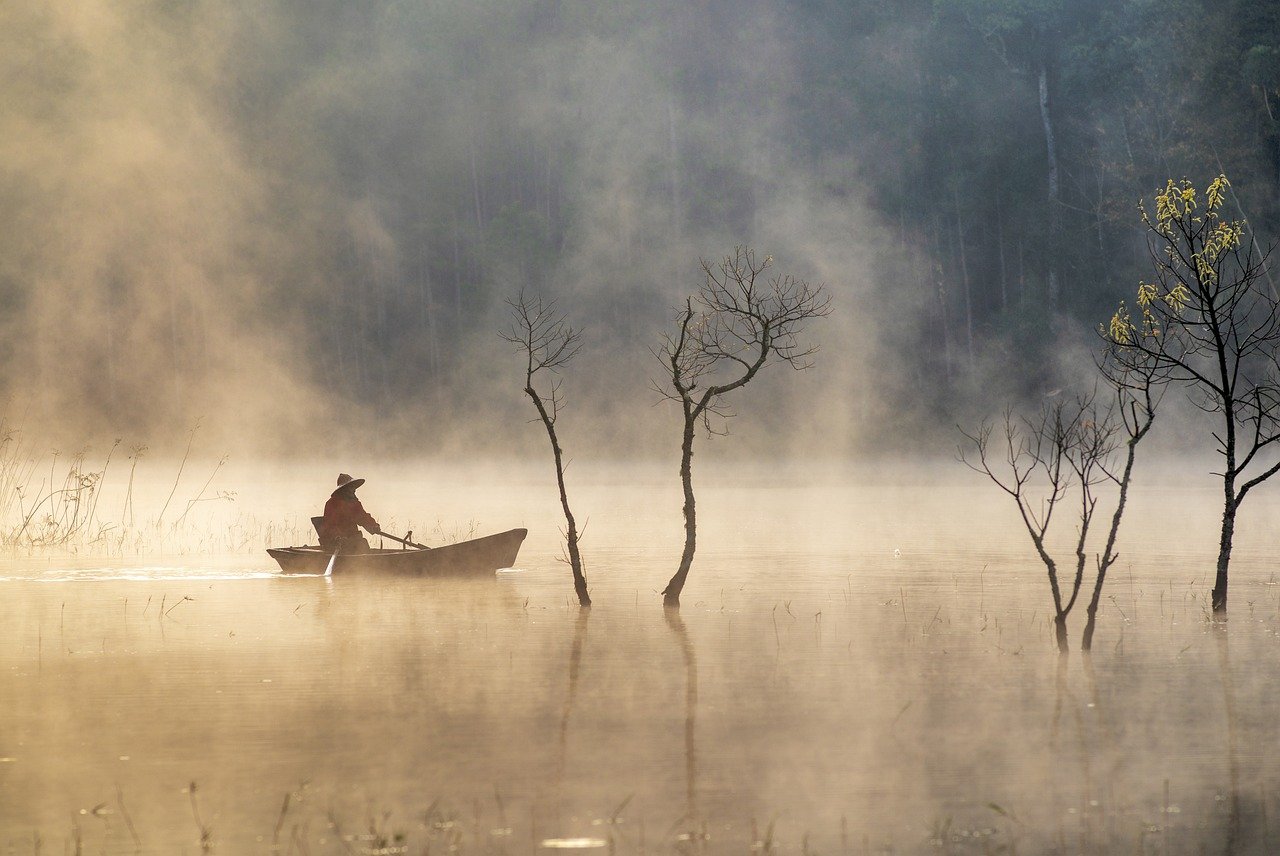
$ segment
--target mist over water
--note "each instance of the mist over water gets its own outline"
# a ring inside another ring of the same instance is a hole
[[[1228,622],[1209,620],[1223,496],[1200,402],[1171,393],[1143,447],[1090,658],[1078,654],[1094,557],[1069,625],[1071,656],[1058,656],[1046,573],[1009,498],[952,459],[957,436],[1008,405],[1036,408],[1095,387],[1096,329],[1152,270],[1134,201],[1171,178],[1232,175],[1222,206],[1264,244],[1279,222],[1280,5],[996,2],[675,2],[224,0],[15,0],[0,5],[0,213],[0,819],[3,853],[536,854],[574,848],[618,854],[1261,853],[1279,852],[1275,652],[1280,640],[1280,494],[1262,484],[1239,512]],[[680,410],[651,387],[665,373],[654,353],[711,264],[743,244],[830,298],[797,347],[819,347],[806,372],[771,361],[694,446],[699,545],[679,612],[661,610],[661,592],[681,557]],[[265,549],[308,544],[338,472],[368,479],[359,496],[388,532],[437,547],[520,527],[530,531],[515,566],[479,580],[282,576]],[[555,302],[584,344],[562,375],[559,429],[594,608],[578,610],[563,557],[564,523],[545,437],[523,392],[524,358],[499,336],[517,294]],[[1077,536],[1067,510],[1046,542],[1067,579]]]
[[[3,11],[12,98],[0,125],[8,174],[0,198],[14,225],[3,241],[9,423],[58,445],[103,444],[118,436],[173,453],[196,420],[217,452],[297,455],[351,447],[416,454],[524,451],[518,362],[495,334],[505,322],[503,300],[523,288],[561,300],[575,324],[587,328],[590,366],[572,384],[574,432],[581,449],[653,448],[651,426],[665,421],[643,392],[657,369],[648,352],[700,278],[697,262],[753,243],[793,274],[853,295],[875,226],[856,204],[837,199],[789,153],[783,94],[790,89],[790,48],[774,34],[778,11],[766,2],[747,9],[577,10],[544,4],[271,3],[255,5],[82,3],[70,8],[22,2]],[[830,325],[832,355],[821,383],[843,395],[874,334],[840,335],[855,319]],[[763,378],[757,399],[768,425],[799,415],[791,386]],[[738,31],[730,44],[703,39],[722,26]],[[842,426],[847,411],[831,407],[820,427]],[[811,412],[788,443],[807,440]]]
[[[641,469],[628,481],[582,475],[579,504],[591,513],[584,550],[596,609],[579,613],[559,551],[554,504],[529,502],[547,488],[537,473],[504,468],[504,477],[455,484],[415,503],[380,479],[366,485],[368,507],[426,508],[456,522],[481,509],[477,534],[518,525],[531,529],[515,570],[470,582],[355,577],[273,578],[266,554],[185,557],[178,564],[120,559],[76,571],[77,562],[6,561],[3,617],[4,743],[0,745],[0,840],[20,853],[37,829],[47,849],[81,838],[88,851],[136,852],[126,811],[146,853],[196,852],[200,839],[187,788],[195,780],[199,816],[220,852],[263,852],[273,841],[312,854],[376,850],[379,836],[410,851],[453,845],[466,852],[525,852],[551,839],[613,839],[617,850],[739,852],[772,831],[777,852],[982,852],[1012,844],[1030,853],[1065,848],[1194,853],[1234,837],[1236,852],[1268,852],[1278,781],[1264,749],[1274,741],[1275,684],[1259,669],[1280,639],[1280,590],[1268,556],[1276,501],[1261,500],[1240,542],[1230,634],[1204,620],[1215,527],[1188,525],[1209,515],[1213,492],[1156,481],[1137,504],[1102,611],[1092,664],[1055,655],[1046,580],[1000,497],[921,470],[846,484],[837,479],[708,478],[700,497],[706,523],[681,614],[664,619],[657,594],[677,560],[678,491]],[[442,485],[450,468],[425,465],[404,473]],[[277,481],[264,494],[288,495]]]

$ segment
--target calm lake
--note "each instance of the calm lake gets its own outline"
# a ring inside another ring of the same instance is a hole
[[[699,550],[679,615],[665,615],[657,593],[675,568],[682,536],[674,472],[569,472],[595,609],[579,612],[560,552],[558,507],[547,472],[496,467],[478,476],[419,466],[372,471],[361,498],[386,527],[431,543],[525,525],[531,531],[515,569],[480,583],[363,578],[278,578],[260,543],[109,557],[8,557],[0,566],[0,853],[536,854],[571,849],[634,853],[1264,853],[1280,850],[1280,574],[1271,549],[1280,537],[1280,491],[1263,489],[1241,511],[1227,628],[1205,621],[1218,518],[1213,481],[1139,484],[1104,598],[1091,664],[1077,654],[1085,603],[1071,617],[1072,657],[1062,662],[1053,645],[1048,585],[1009,500],[952,461],[930,468],[859,470],[701,477]],[[333,474],[266,474],[238,496],[235,512],[248,540],[264,537],[265,521],[289,515],[295,544],[308,539],[300,520],[319,511]],[[1058,553],[1068,562],[1069,520]]]

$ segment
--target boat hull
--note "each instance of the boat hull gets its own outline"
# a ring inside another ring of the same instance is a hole
[[[515,529],[501,533],[432,549],[385,550],[373,549],[368,552],[338,555],[334,561],[332,574],[377,573],[429,577],[491,577],[496,570],[513,566],[527,529]],[[317,546],[270,548],[267,552],[276,560],[285,575],[323,575],[333,554]]]

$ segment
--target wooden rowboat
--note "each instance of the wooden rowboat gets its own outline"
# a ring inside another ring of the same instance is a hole
[[[334,562],[333,574],[374,572],[425,577],[463,576],[470,577],[492,576],[496,570],[513,566],[527,529],[514,529],[509,531],[432,549],[371,549],[368,553],[339,554]],[[332,554],[318,545],[268,549],[268,553],[276,560],[285,574],[324,575]]]

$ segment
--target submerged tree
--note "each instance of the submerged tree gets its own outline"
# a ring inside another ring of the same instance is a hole
[[[585,608],[591,605],[578,544],[580,535],[568,501],[565,483],[563,454],[556,431],[556,425],[563,403],[559,380],[555,377],[581,349],[580,332],[570,327],[553,302],[545,302],[540,298],[529,298],[522,292],[516,299],[508,301],[513,319],[511,327],[500,335],[503,339],[517,346],[526,358],[526,374],[524,391],[531,400],[546,431],[552,448],[560,499],[566,522],[567,554],[579,603]],[[535,385],[541,375],[549,376],[545,393],[539,391]]]
[[[680,470],[684,499],[685,544],[678,569],[663,591],[664,605],[676,608],[696,550],[696,513],[691,471],[694,437],[700,422],[708,434],[727,433],[722,422],[733,415],[724,396],[750,382],[772,357],[799,371],[808,368],[817,347],[802,344],[799,337],[809,322],[829,313],[829,298],[821,285],[814,287],[789,275],[769,274],[772,256],[759,260],[752,249],[740,246],[718,263],[701,260],[704,281],[696,294],[687,299],[674,335],[664,334],[662,345],[653,352],[665,369],[664,383],[653,385],[660,395],[681,405],[683,420]]]
[[[1090,652],[1096,625],[1096,617],[1108,570],[1119,558],[1116,546],[1133,476],[1137,447],[1152,428],[1167,378],[1153,360],[1137,360],[1110,340],[1098,358],[1098,368],[1111,394],[1111,402],[1099,405],[1095,392],[1070,401],[1060,398],[1043,406],[1036,419],[1018,418],[1007,409],[997,451],[992,450],[993,425],[984,422],[973,434],[961,430],[970,447],[958,450],[961,462],[985,475],[1015,501],[1022,521],[1047,572],[1053,598],[1056,641],[1061,652],[1068,652],[1067,621],[1081,590],[1087,563],[1089,536],[1099,502],[1109,483],[1116,489],[1115,505],[1102,551],[1095,554],[1096,573],[1081,642],[1082,651]],[[1056,509],[1073,494],[1077,497],[1075,569],[1064,594],[1057,563],[1045,545]],[[1121,444],[1124,449],[1122,466],[1118,461]]]
[[[1155,196],[1155,218],[1142,208],[1155,270],[1154,282],[1140,282],[1137,299],[1140,315],[1136,320],[1122,302],[1105,331],[1118,366],[1151,372],[1184,386],[1192,402],[1215,419],[1212,437],[1224,463],[1221,473],[1224,500],[1212,609],[1223,614],[1227,607],[1228,573],[1236,518],[1240,505],[1251,490],[1280,471],[1273,449],[1280,438],[1280,382],[1277,377],[1280,342],[1280,302],[1264,281],[1267,252],[1257,251],[1255,242],[1245,239],[1245,221],[1222,218],[1220,212],[1230,183],[1221,175],[1207,186],[1203,205],[1190,181],[1170,182]]]
[[[1015,501],[1020,517],[1047,572],[1053,600],[1055,637],[1060,652],[1068,652],[1067,619],[1081,591],[1088,554],[1086,548],[1098,501],[1098,487],[1109,479],[1107,465],[1117,448],[1118,427],[1109,410],[1100,410],[1092,394],[1069,401],[1061,399],[1043,406],[1036,418],[1019,418],[1006,409],[997,449],[992,448],[993,425],[984,422],[974,433],[962,432],[972,449],[960,448],[960,460],[972,469],[985,475]],[[1078,532],[1075,550],[1075,569],[1064,590],[1057,563],[1045,544],[1056,513],[1073,494],[1078,502]]]

